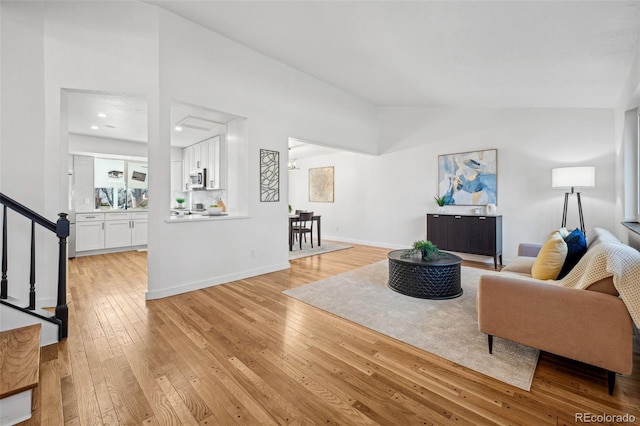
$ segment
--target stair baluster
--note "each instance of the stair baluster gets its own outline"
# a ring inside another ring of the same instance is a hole
[[[30,284],[29,299],[29,303],[28,310],[34,310],[36,301],[35,284],[35,222],[31,220],[31,246],[30,269]]]
[[[70,229],[70,224],[66,213],[59,213],[57,223],[52,222],[30,209],[10,198],[0,192],[0,202],[3,206],[2,245],[2,274],[0,284],[0,304],[13,308],[58,325],[58,335],[59,341],[68,337],[68,308],[66,300],[67,260],[67,239]],[[8,246],[7,241],[7,208],[11,209],[20,215],[31,220],[31,248],[29,302],[27,308],[18,300],[8,296],[7,261]],[[36,280],[35,269],[36,264],[35,251],[35,223],[55,233],[59,240],[59,254],[57,300],[54,315],[44,310],[36,308],[36,299],[35,284]]]
[[[3,217],[2,258],[2,274],[0,284],[0,299],[7,299],[8,293],[7,266],[7,207],[5,204],[3,207]]]
[[[55,317],[61,321],[59,328],[59,340],[68,338],[68,308],[66,300],[67,266],[67,240],[70,230],[70,224],[66,213],[59,213],[59,217],[56,223],[56,233],[59,238],[59,256],[58,279],[58,284],[57,305],[55,309]]]

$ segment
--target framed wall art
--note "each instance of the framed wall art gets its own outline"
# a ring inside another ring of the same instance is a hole
[[[325,167],[309,169],[309,202],[334,202],[334,166],[329,167]]]
[[[447,205],[478,205],[497,204],[497,150],[492,148],[487,150],[475,151],[442,155],[438,155],[438,195],[444,197]]]
[[[279,152],[264,149],[260,149],[260,202],[279,202]]]

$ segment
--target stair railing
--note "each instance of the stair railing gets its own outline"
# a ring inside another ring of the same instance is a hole
[[[70,224],[66,213],[59,213],[57,222],[53,222],[12,199],[0,193],[0,203],[3,207],[2,238],[2,267],[0,282],[0,303],[41,318],[59,325],[59,340],[65,339],[68,334],[68,308],[66,300],[67,274],[67,237],[69,236]],[[31,221],[29,305],[24,307],[8,302],[8,287],[9,281],[7,275],[8,268],[7,261],[8,257],[7,232],[7,216],[8,208]],[[36,311],[36,272],[35,229],[36,224],[56,234],[59,240],[58,279],[57,288],[57,300],[54,317],[44,316]]]

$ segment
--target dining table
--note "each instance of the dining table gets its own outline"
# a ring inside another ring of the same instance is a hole
[[[299,215],[293,214],[289,214],[289,250],[292,251],[293,249],[294,232],[293,231],[294,224],[299,221]],[[313,215],[312,220],[317,223],[316,229],[317,237],[317,245],[321,247],[321,215]],[[313,238],[313,235],[310,236]]]

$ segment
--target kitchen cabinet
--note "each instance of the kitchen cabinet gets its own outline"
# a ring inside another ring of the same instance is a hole
[[[106,253],[111,249],[119,249],[147,244],[148,212],[109,212],[107,213],[77,213],[76,218],[76,252],[101,250]]]
[[[195,170],[206,168],[208,167],[209,158],[208,147],[209,146],[208,141],[205,141],[189,146],[183,149],[183,162],[188,173]]]
[[[193,150],[192,169],[203,169],[208,168],[208,142],[204,141],[194,145]]]
[[[220,136],[217,136],[205,142],[208,144],[207,181],[207,189],[220,189],[220,167],[219,163],[220,155]]]
[[[219,164],[220,158],[220,137],[219,135],[202,142],[192,145],[183,149],[183,183],[181,186],[185,190],[189,190],[188,184],[190,181],[190,175],[192,171],[207,169],[207,175],[205,185],[207,189],[220,189],[220,168]]]
[[[182,187],[185,191],[189,190],[191,160],[191,155],[192,151],[191,147],[187,147],[183,149],[183,161],[182,172],[183,178]]]
[[[146,245],[148,242],[148,212],[137,212],[132,214],[131,221],[131,246]]]
[[[129,213],[110,213],[105,215],[105,248],[114,248],[130,246],[131,244],[131,222]]]
[[[494,257],[494,266],[497,270],[498,258],[502,266],[502,215],[492,216],[457,215],[441,214],[427,214],[427,239],[434,243],[439,249]]]
[[[76,213],[76,252],[91,250],[103,249],[105,245],[104,214],[100,213]]]

